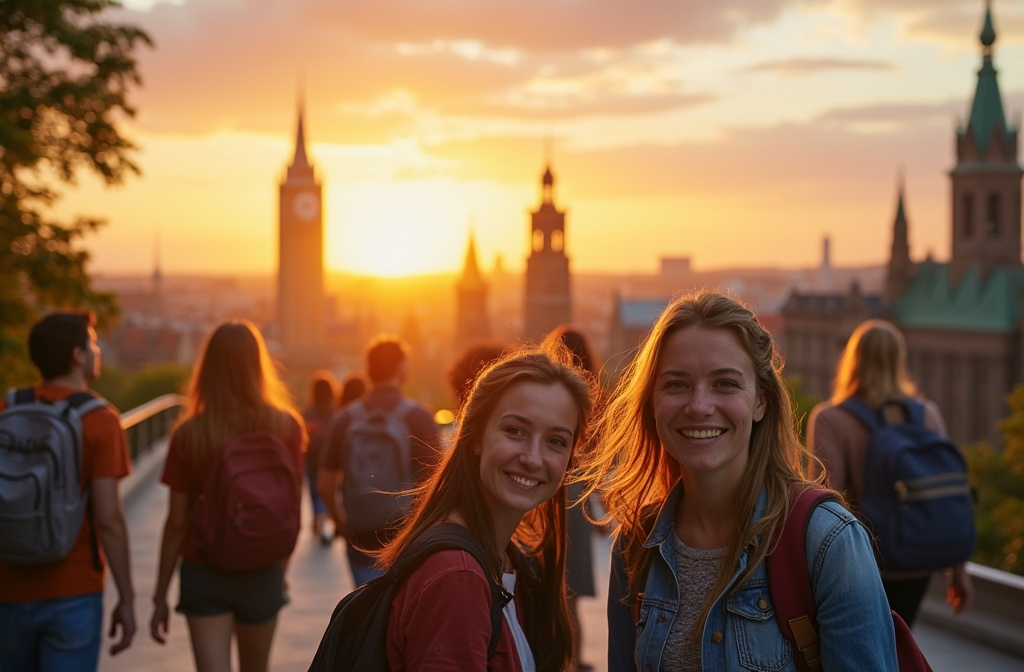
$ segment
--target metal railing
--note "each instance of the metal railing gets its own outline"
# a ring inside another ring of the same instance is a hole
[[[148,451],[158,440],[167,436],[171,428],[186,404],[186,399],[179,394],[166,394],[122,414],[121,424],[126,433],[129,443],[131,460],[134,462]]]

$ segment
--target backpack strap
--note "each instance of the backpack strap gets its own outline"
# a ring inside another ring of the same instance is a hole
[[[466,551],[472,555],[480,565],[488,581],[491,591],[490,615],[491,619],[491,635],[488,647],[488,661],[493,657],[500,637],[504,606],[513,598],[494,578],[494,572],[489,569],[485,553],[477,540],[468,529],[454,523],[442,523],[426,530],[412,541],[393,566],[388,570],[387,575],[397,584],[404,580],[431,555],[440,551],[453,549]]]
[[[907,398],[891,399],[884,402],[879,410],[874,409],[858,399],[851,397],[843,401],[839,406],[854,415],[872,431],[877,430],[887,425],[881,410],[890,405],[897,405],[902,408],[907,418],[906,423],[924,427],[925,405],[916,399]]]
[[[839,404],[839,407],[854,415],[859,420],[869,428],[872,432],[884,426],[884,422],[877,412],[865,403],[853,397],[850,397]]]
[[[90,412],[107,405],[105,401],[97,397],[89,391],[81,390],[73,393],[54,405],[61,404],[78,412],[79,417],[83,417]],[[12,388],[6,391],[6,402],[8,406],[30,403],[36,400],[35,387],[29,387],[16,389]]]
[[[780,631],[790,643],[793,649],[794,666],[801,672],[821,672],[820,642],[816,617],[817,609],[812,592],[806,557],[806,529],[814,508],[824,501],[837,499],[835,493],[824,489],[794,484],[790,486],[790,508],[782,527],[776,531],[773,540],[773,547],[766,559],[767,565],[769,590],[775,609],[776,622]]]

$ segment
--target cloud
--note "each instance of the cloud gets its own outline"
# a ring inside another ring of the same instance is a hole
[[[896,68],[892,63],[879,60],[864,60],[833,58],[812,58],[808,57],[774,61],[763,62],[747,68],[745,72],[756,73],[767,73],[782,76],[808,76],[825,72],[857,70],[862,71],[888,71]]]

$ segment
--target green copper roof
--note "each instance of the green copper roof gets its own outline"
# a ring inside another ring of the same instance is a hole
[[[991,13],[991,7],[987,5],[984,25],[980,38],[983,48],[983,64],[978,73],[978,81],[972,105],[968,127],[973,133],[979,152],[984,152],[996,128],[1000,129],[1006,137],[1011,132],[1006,123],[997,77],[997,72],[992,63],[992,46],[996,38]]]
[[[899,324],[906,326],[984,332],[1007,333],[1014,331],[1024,312],[1024,268],[995,268],[983,279],[974,266],[968,270],[956,287],[951,286],[948,264],[926,262],[918,265],[918,273],[908,289],[891,307],[898,317]]]

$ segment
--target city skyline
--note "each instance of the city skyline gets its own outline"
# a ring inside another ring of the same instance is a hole
[[[888,254],[899,173],[903,175],[912,257],[949,257],[948,170],[953,164],[950,131],[965,120],[980,60],[981,0],[905,1],[896,10],[874,0],[701,3],[653,2],[641,13],[601,1],[585,10],[574,5],[475,3],[471,10],[444,1],[422,15],[416,2],[378,8],[368,3],[259,3],[214,0],[154,3],[128,0],[116,19],[140,24],[152,34],[157,48],[139,54],[145,86],[132,96],[140,115],[127,127],[145,174],[114,190],[102,190],[87,179],[58,206],[61,211],[107,217],[111,223],[86,241],[99,274],[151,271],[158,236],[163,273],[271,273],[276,263],[276,188],[288,160],[300,96],[304,96],[309,150],[324,183],[327,271],[387,275],[458,271],[472,225],[483,271],[489,272],[499,253],[507,270],[521,273],[528,252],[529,212],[540,200],[540,179],[549,159],[556,179],[555,204],[567,210],[567,249],[574,272],[653,272],[662,256],[691,256],[696,267],[817,265],[823,236],[831,238],[834,266],[882,264]],[[1018,124],[1024,104],[1024,9],[998,0],[991,4],[998,36],[994,58],[1009,118]]]

